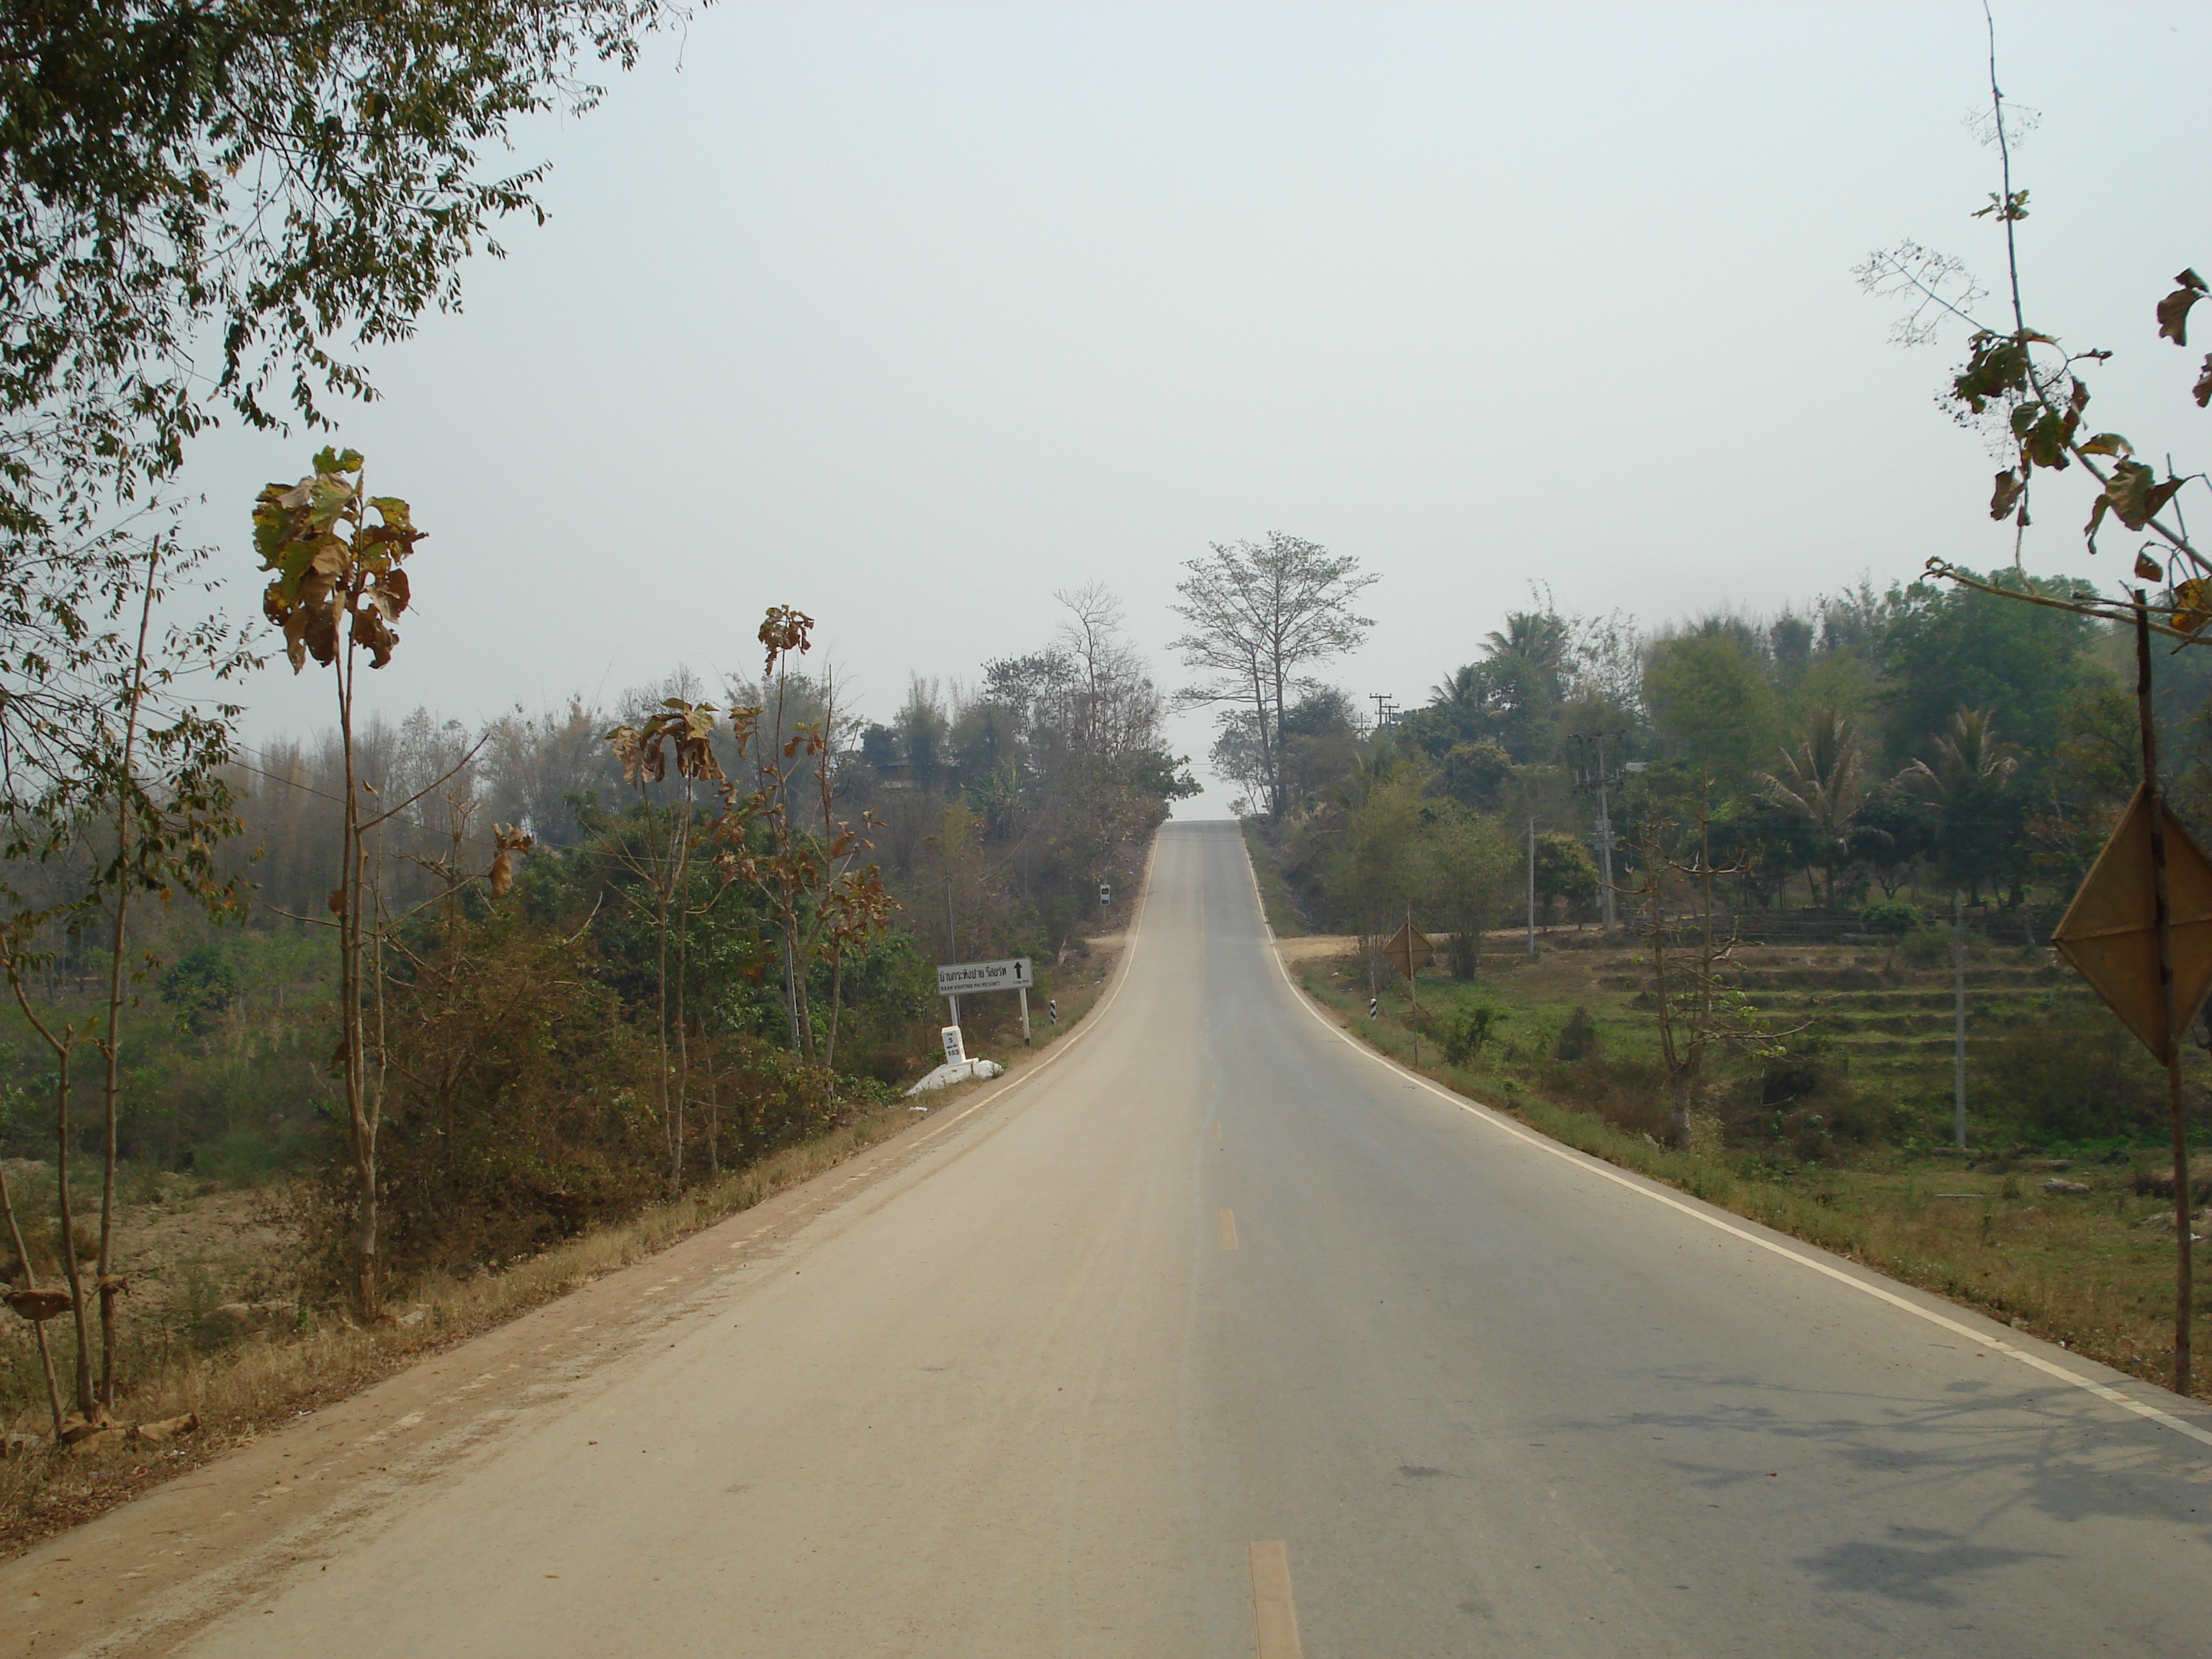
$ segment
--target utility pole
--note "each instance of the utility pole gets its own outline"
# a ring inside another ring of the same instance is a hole
[[[1527,953],[1532,959],[1537,953],[1535,917],[1535,818],[1532,814],[1528,820],[1527,937]]]
[[[2185,1399],[2191,1392],[2192,1326],[2194,1315],[2192,1233],[2194,1200],[2180,1065],[2181,1027],[2175,982],[2168,858],[2165,831],[2166,807],[2158,769],[2148,608],[2143,592],[2133,592],[2137,671],[2136,699],[2142,750],[2142,793],[2145,799],[2153,877],[2154,927],[2168,1097],[2176,1212],[2176,1307],[2172,1387]]]
[[[952,878],[948,875],[945,884],[945,896],[948,929],[948,963],[957,963],[959,959],[957,943],[957,926],[955,921]],[[957,995],[948,996],[951,1015],[951,1024],[957,1028],[960,1024],[958,999]]]
[[[1420,1063],[1420,1033],[1418,992],[1418,963],[1415,959],[1412,911],[1409,902],[1406,908],[1406,933],[1408,970],[1407,978],[1411,1006],[1411,1020],[1413,1036],[1413,1066],[1418,1072]]]
[[[1589,744],[1595,744],[1595,769],[1583,768],[1576,783],[1577,793],[1595,794],[1599,809],[1593,838],[1600,854],[1601,871],[1601,926],[1604,937],[1613,939],[1616,930],[1615,885],[1613,854],[1614,838],[1609,816],[1609,788],[1621,779],[1623,774],[1607,769],[1605,746],[1607,737],[1625,738],[1626,732],[1601,732],[1590,737],[1578,737],[1574,740],[1587,758]]]
[[[1954,889],[1954,1143],[1960,1150],[1967,1146],[1966,1041],[1966,948],[1963,915],[1963,890]]]

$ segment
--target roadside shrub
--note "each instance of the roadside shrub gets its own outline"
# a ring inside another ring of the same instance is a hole
[[[2165,1137],[2166,1112],[2164,1073],[2117,1020],[2100,1011],[2075,1016],[2052,1015],[1978,1043],[1973,1058],[1979,1112],[2007,1124],[2021,1139],[2039,1144],[2120,1139],[2141,1141]]]
[[[1553,1066],[1542,1080],[1545,1091],[1560,1103],[1598,1116],[1620,1130],[1663,1141],[1670,1131],[1662,1067],[1650,1060],[1609,1059],[1594,1051],[1578,1060]]]
[[[1948,928],[1928,925],[1923,925],[1901,936],[1896,948],[1896,956],[1910,966],[1923,969],[1939,966],[1951,960],[1953,941]]]
[[[1562,1063],[1573,1063],[1595,1056],[1600,1048],[1600,1029],[1585,1007],[1577,1005],[1561,1028],[1553,1056]]]
[[[593,973],[589,945],[538,931],[504,913],[485,921],[453,921],[387,1000],[389,1065],[378,1159],[381,1271],[395,1287],[423,1274],[511,1259],[635,1210],[659,1192],[667,1158],[653,1110],[651,1051]],[[310,1255],[342,1284],[355,1180],[349,1159],[333,1158],[303,1202]]]
[[[1769,1108],[1783,1106],[1820,1092],[1837,1073],[1833,1046],[1826,1037],[1816,1033],[1790,1041],[1763,1062],[1755,1081],[1758,1104]]]
[[[1465,1065],[1479,1057],[1496,1027],[1509,1018],[1507,1012],[1488,1002],[1472,1003],[1440,1024],[1437,1037],[1446,1061],[1455,1066]]]
[[[629,1217],[665,1193],[674,1146],[660,1109],[655,1045],[601,977],[586,936],[565,938],[504,909],[486,919],[447,918],[410,959],[410,976],[387,994],[389,1066],[378,1158],[381,1267],[389,1285],[526,1256],[594,1226]],[[832,1128],[854,1105],[830,1072],[745,1033],[693,1034],[682,1155],[687,1177],[714,1165],[729,1171]],[[344,1282],[354,1177],[350,1159],[335,1157],[304,1195],[300,1217],[310,1257],[333,1290]]]
[[[1904,901],[1884,899],[1868,903],[1861,913],[1862,927],[1866,933],[1878,935],[1901,937],[1923,926],[1923,917],[1918,908]]]
[[[734,1168],[826,1132],[849,1114],[853,1103],[840,1093],[837,1079],[823,1067],[807,1063],[799,1054],[750,1039],[738,1042],[725,1083],[734,1097],[735,1156],[727,1165]]]

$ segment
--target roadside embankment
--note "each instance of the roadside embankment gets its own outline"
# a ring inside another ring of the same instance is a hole
[[[11,1380],[10,1454],[0,1462],[0,1560],[254,1440],[270,1427],[357,1394],[410,1366],[667,1249],[719,1222],[792,1192],[872,1149],[924,1135],[946,1115],[1015,1085],[1077,1031],[1111,987],[1123,953],[1118,941],[1093,940],[1080,958],[1060,967],[1056,1027],[1037,1012],[1031,1049],[988,1053],[1008,1066],[1003,1078],[957,1085],[923,1100],[866,1106],[823,1135],[688,1190],[682,1196],[495,1270],[397,1287],[385,1320],[364,1328],[333,1310],[302,1301],[296,1278],[283,1279],[291,1259],[283,1189],[164,1195],[169,1219],[155,1228],[118,1209],[121,1235],[151,1241],[133,1261],[149,1304],[178,1322],[178,1339],[118,1391],[117,1418],[128,1425],[198,1415],[198,1430],[157,1443],[123,1434],[85,1450],[55,1450],[46,1443],[45,1403],[27,1325],[10,1318],[0,1329],[0,1359]],[[248,1309],[257,1316],[227,1329],[218,1310]],[[234,1232],[237,1248],[217,1251],[210,1238]]]

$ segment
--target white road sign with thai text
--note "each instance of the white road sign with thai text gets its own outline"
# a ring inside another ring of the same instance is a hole
[[[937,970],[937,992],[939,996],[956,996],[985,992],[1034,988],[1030,958],[1018,958],[985,963],[940,965]]]

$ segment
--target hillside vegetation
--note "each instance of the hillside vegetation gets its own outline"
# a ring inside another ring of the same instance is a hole
[[[1286,714],[1274,751],[1285,808],[1245,823],[1270,920],[1311,989],[1371,1042],[1457,1086],[1572,1141],[2164,1382],[2170,1378],[2174,1205],[2165,1073],[2048,944],[2054,927],[2140,778],[2130,639],[2099,621],[2014,598],[2066,589],[2003,573],[1990,591],[1928,584],[1853,592],[1775,618],[1720,611],[1658,629],[1540,608],[1516,614],[1419,707],[1363,721],[1345,694],[1316,690]],[[2212,680],[2201,652],[2159,653],[2154,684],[2163,786],[2184,822],[2202,826],[2212,807]],[[2204,1137],[2212,1033],[2200,1022],[2182,1060],[2188,1135]],[[1409,920],[1435,946],[1414,994],[1382,947]],[[1217,766],[1251,761],[1227,732]]]

